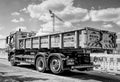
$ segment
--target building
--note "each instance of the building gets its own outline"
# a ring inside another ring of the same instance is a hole
[[[6,41],[3,37],[3,39],[0,39],[0,58],[7,58],[7,54],[5,50],[6,46]]]
[[[120,40],[118,38],[117,40],[117,49],[116,47],[117,53],[120,53]]]
[[[4,49],[6,46],[6,42],[5,38],[1,39],[0,40],[0,48]]]

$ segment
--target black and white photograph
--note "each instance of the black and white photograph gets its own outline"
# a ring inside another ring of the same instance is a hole
[[[0,82],[120,82],[120,0],[0,0]]]

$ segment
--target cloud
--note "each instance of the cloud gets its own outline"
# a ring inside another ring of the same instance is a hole
[[[53,22],[49,21],[51,22],[48,22],[44,24],[41,25],[41,27],[40,31],[45,32],[53,32],[53,30],[54,28],[55,31],[58,31],[60,26],[62,25],[60,23],[56,23],[54,27],[53,29],[53,27]],[[41,29],[42,29],[42,30],[41,31]]]
[[[68,7],[64,9],[65,10],[60,13],[58,13],[61,17],[63,19],[66,21],[75,22],[85,21],[89,20],[88,11],[87,9],[79,8],[75,7],[71,6],[73,7]]]
[[[101,26],[104,28],[112,28],[113,27],[112,24],[105,24]]]
[[[66,21],[75,22],[81,21],[85,21],[89,19],[89,16],[86,14],[88,14],[88,10],[86,9],[81,8],[77,7],[74,7],[73,4],[73,0],[58,0],[60,1],[54,0],[48,0],[44,1],[40,4],[35,4],[37,5],[33,4],[29,5],[26,9],[24,7],[25,12],[28,12],[32,18],[38,18],[40,20],[47,22],[51,21],[51,16],[49,12],[49,9],[56,13],[56,14],[62,18]]]
[[[25,18],[20,17],[18,20],[16,19],[11,20],[11,22],[17,23],[26,21],[23,19]]]
[[[3,39],[7,36],[2,35],[0,35],[0,39]]]
[[[57,31],[61,30],[64,31],[66,29],[73,27],[72,24],[73,23],[84,21],[90,20],[89,19],[88,10],[86,9],[81,8],[77,7],[74,7],[73,5],[73,1],[75,0],[46,0],[41,3],[39,4],[32,4],[28,5],[28,7],[21,10],[22,11],[26,12],[24,13],[29,13],[29,14],[31,18],[35,18],[43,22],[43,24],[41,26],[45,32],[46,29],[46,31],[50,31],[51,33],[53,25],[52,22],[51,14],[49,13],[49,9],[53,11],[51,12],[54,12],[57,16],[63,20],[64,21],[61,21],[56,18],[55,19],[55,27]],[[40,33],[42,32],[40,28]],[[63,29],[60,29],[61,28]]]
[[[22,31],[26,31],[27,29],[27,27],[23,26],[19,26],[15,28],[14,27],[13,31],[18,31],[20,28]]]
[[[117,35],[120,35],[120,32],[118,32]]]
[[[92,21],[99,21],[112,22],[118,25],[120,25],[120,8],[106,8],[108,9],[95,10],[91,10],[90,12],[90,16]]]
[[[115,23],[120,26],[120,20]]]
[[[6,44],[5,37],[4,38],[0,38],[1,39],[0,42],[0,48],[4,48],[2,49],[6,48]],[[0,34],[0,36],[1,36],[1,35]]]
[[[20,22],[24,22],[25,21],[24,18],[21,17],[19,20]]]
[[[19,16],[21,14],[17,12],[13,12],[13,13],[10,14],[14,16]]]
[[[115,41],[118,43],[120,43],[120,38],[119,38]]]
[[[37,35],[42,35],[52,33],[54,30],[54,32],[58,32],[63,31],[64,28],[64,32],[65,31],[69,29],[74,28],[72,24],[73,23],[67,22],[63,22],[65,23],[60,22],[56,22],[55,26],[54,27],[53,29],[53,22],[51,21],[49,22],[48,22],[44,24],[41,25],[40,27],[41,27],[38,32]]]
[[[64,22],[64,26],[67,27],[72,27],[73,26],[72,23],[68,22]]]
[[[0,25],[0,32],[4,27],[5,26]]]
[[[24,8],[18,11],[23,12],[28,13],[27,8]]]
[[[55,31],[62,31],[64,29],[65,31],[65,28],[69,28],[73,27],[72,24],[73,23],[67,22],[63,22],[65,23],[60,22],[56,22],[54,27]],[[43,28],[43,31],[47,31],[50,32],[48,31],[52,32],[53,30],[53,22],[51,21],[49,22],[48,22],[40,26]],[[61,30],[61,28],[62,28],[62,29]]]
[[[20,28],[22,31],[27,31],[27,27],[23,26],[19,26],[11,30],[14,32],[15,31],[19,31]]]
[[[11,20],[11,22],[18,23],[20,21],[16,19],[12,19],[14,20]]]
[[[49,34],[51,32],[43,32],[42,29],[39,29],[39,30],[36,35],[37,36]]]
[[[0,27],[0,32],[3,28]]]

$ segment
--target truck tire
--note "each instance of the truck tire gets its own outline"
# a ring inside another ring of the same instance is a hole
[[[40,72],[45,72],[46,70],[46,63],[44,57],[41,57],[41,56],[37,58],[36,61],[36,65],[35,65],[37,70]]]
[[[52,57],[50,61],[50,70],[55,74],[59,74],[63,72],[63,64],[61,60],[59,59],[61,58],[56,57]]]
[[[10,58],[10,62],[12,66],[17,66],[17,62],[15,62],[15,60],[14,55],[11,55]]]

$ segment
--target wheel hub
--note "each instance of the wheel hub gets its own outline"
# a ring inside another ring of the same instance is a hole
[[[44,66],[42,59],[41,61],[41,58],[37,64],[38,69],[41,70],[45,67]]]
[[[56,71],[58,71],[60,67],[60,61],[56,59],[55,58],[52,62],[52,69]]]

